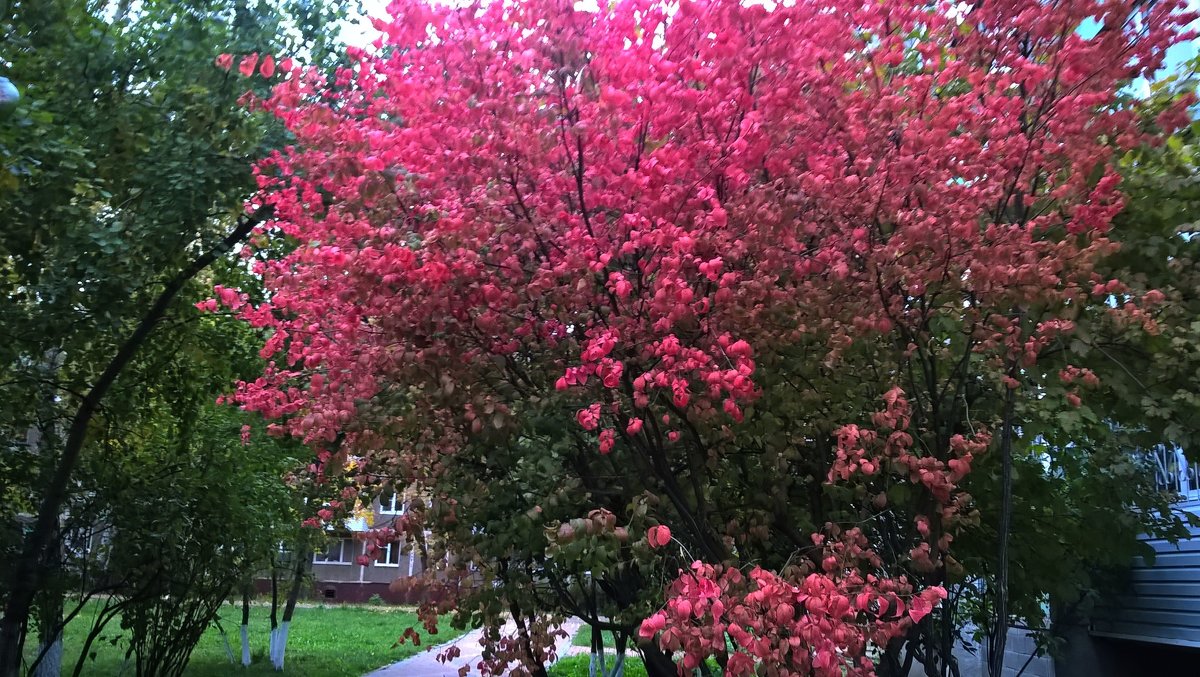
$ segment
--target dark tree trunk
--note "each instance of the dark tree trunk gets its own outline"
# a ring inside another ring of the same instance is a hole
[[[249,642],[248,623],[249,625],[252,582],[247,581],[243,586],[242,603],[242,616],[239,631],[241,654],[241,662],[244,667],[248,667],[251,663],[251,652]]]
[[[284,608],[281,625],[273,635],[275,639],[272,643],[274,650],[271,658],[276,671],[282,671],[283,669],[290,625],[298,599],[305,577],[307,560],[310,556],[306,549],[302,548],[295,553],[296,557],[293,568],[293,577]]]
[[[1001,462],[1001,510],[997,535],[999,540],[992,639],[988,654],[988,672],[993,677],[1002,677],[1008,629],[1008,614],[1009,542],[1012,513],[1012,449],[1014,430],[1015,389],[1011,388],[1006,393],[1002,434],[1000,446]],[[1016,378],[1016,366],[1010,368],[1009,377]]]
[[[63,655],[64,605],[64,594],[60,588],[52,587],[41,593],[36,614],[40,647],[39,655],[29,670],[34,677],[56,677],[60,675]]]
[[[292,584],[287,597],[284,610],[282,617],[282,622],[289,623],[292,619],[299,595],[303,585],[304,577],[306,570],[306,561],[309,556],[306,550],[302,549],[297,552],[297,556],[293,571],[293,577]]]
[[[649,677],[677,677],[678,670],[675,664],[657,645],[651,644],[639,647],[648,676]]]

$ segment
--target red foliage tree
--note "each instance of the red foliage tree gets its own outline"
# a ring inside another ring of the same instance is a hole
[[[844,674],[869,673],[868,644],[891,651],[929,615],[956,563],[946,555],[957,529],[972,521],[970,497],[958,487],[997,429],[1013,422],[983,404],[1033,396],[1018,380],[1046,348],[1070,331],[1081,300],[1126,289],[1093,273],[1096,259],[1113,248],[1105,233],[1123,203],[1109,161],[1115,148],[1141,142],[1135,116],[1117,99],[1122,84],[1155,71],[1186,20],[1183,2],[1010,0],[993,2],[797,2],[768,8],[718,0],[672,4],[631,0],[583,12],[560,0],[537,0],[452,8],[394,1],[379,40],[331,77],[297,67],[261,106],[285,121],[296,142],[257,166],[262,201],[275,208],[274,230],[247,251],[271,292],[257,305],[230,289],[217,295],[250,322],[273,330],[262,355],[275,358],[260,380],[240,386],[240,403],[276,420],[275,429],[325,448],[323,460],[357,454],[364,482],[379,475],[428,490],[431,526],[470,520],[468,473],[485,473],[496,447],[537,457],[543,438],[530,432],[549,418],[576,450],[570,469],[586,490],[575,517],[601,503],[639,537],[617,545],[623,558],[647,560],[638,543],[671,552],[671,534],[697,563],[671,584],[665,609],[642,616],[641,634],[682,655],[681,670],[714,655],[733,674]],[[504,655],[532,667],[547,644],[523,635]],[[574,540],[581,532],[563,517],[550,545]],[[644,492],[656,496],[649,518],[629,507]],[[1112,312],[1149,323],[1136,299]],[[266,248],[282,240],[292,247],[284,257]],[[1090,20],[1100,29],[1089,37],[1077,29]]]

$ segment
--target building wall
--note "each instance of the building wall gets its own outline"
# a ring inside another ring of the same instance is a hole
[[[1065,654],[1056,663],[1057,677],[1126,677],[1138,675],[1200,675],[1200,608],[1200,537],[1200,528],[1189,527],[1190,538],[1172,544],[1163,539],[1144,539],[1156,552],[1153,563],[1140,556],[1133,562],[1126,589],[1095,614],[1090,627],[1080,626],[1069,631]],[[1180,507],[1194,514],[1200,514],[1200,502],[1194,499]],[[1178,492],[1190,497],[1188,493],[1175,487]]]
[[[392,586],[397,580],[420,576],[424,570],[420,556],[408,543],[391,544],[398,552],[388,561],[389,551],[383,549],[365,566],[358,563],[358,557],[366,554],[366,543],[353,537],[356,531],[388,527],[404,513],[404,504],[392,503],[384,510],[377,501],[372,507],[373,513],[369,526],[365,520],[352,520],[346,524],[350,532],[341,534],[343,562],[324,562],[319,555],[314,555],[312,564],[313,596],[342,601],[365,602],[375,594],[387,600],[409,602],[414,593],[406,592],[411,586]]]
[[[356,537],[357,533],[370,529],[388,527],[403,514],[403,505],[392,505],[393,511],[382,510],[376,501],[370,520],[360,517],[346,521],[342,528],[330,532],[330,544],[340,543],[340,561],[326,561],[329,553],[317,553],[310,556],[311,568],[310,573],[311,587],[301,592],[303,598],[341,602],[366,602],[376,595],[390,603],[413,604],[428,596],[419,578],[424,570],[420,555],[407,543],[391,544],[398,552],[389,559],[387,550],[382,550],[366,565],[358,564],[358,557],[366,555],[366,543]],[[256,588],[261,593],[270,593],[270,580],[266,577],[256,580]]]
[[[1036,644],[1026,628],[1010,628],[1006,641],[1003,677],[1057,677],[1054,662],[1047,656],[1036,656]],[[958,661],[959,673],[960,677],[988,677],[988,652],[985,646],[974,643],[969,639],[976,627],[971,625],[963,629],[964,642],[957,647],[954,653]],[[921,674],[919,667],[912,670],[911,675]]]
[[[1054,661],[1048,656],[1036,656],[1036,643],[1028,631],[1022,628],[1014,628],[1009,630],[1006,641],[1003,673],[1003,677],[1056,677]]]
[[[400,549],[398,560],[394,565],[383,561],[384,553],[364,567],[357,563],[357,557],[366,553],[365,543],[352,538],[346,538],[343,547],[345,553],[354,553],[347,557],[348,561],[340,563],[327,563],[320,561],[314,556],[312,567],[312,575],[315,581],[330,582],[369,582],[389,584],[396,579],[420,575],[423,571],[420,555],[407,544],[393,544]]]
[[[435,601],[430,597],[440,593],[428,591],[422,583],[418,581],[413,586],[398,586],[391,583],[375,582],[360,582],[314,581],[301,592],[301,599],[325,603],[368,603],[376,596],[386,603],[393,604],[415,605],[423,601]],[[265,595],[270,594],[270,581],[266,579],[258,579],[254,585],[258,594]]]
[[[1153,563],[1143,558],[1136,558],[1129,573],[1129,586],[1096,616],[1090,631],[1096,636],[1185,647],[1200,648],[1200,538],[1200,528],[1189,527],[1192,538],[1172,544],[1162,539],[1145,539],[1156,553]],[[1200,503],[1193,503],[1183,507],[1194,513],[1200,512]]]

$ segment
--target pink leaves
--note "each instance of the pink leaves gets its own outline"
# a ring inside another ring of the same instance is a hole
[[[690,620],[693,612],[693,608],[692,604],[689,600],[681,598],[676,598],[668,601],[668,608],[673,619],[677,623],[684,623]]]
[[[610,453],[614,446],[615,442],[615,431],[611,429],[605,429],[599,433],[599,449],[601,454],[606,454]]]
[[[643,639],[651,639],[666,626],[666,614],[659,612],[643,620],[639,628],[639,636]]]
[[[241,60],[238,67],[239,73],[244,77],[250,77],[254,72],[259,58],[257,53],[253,53],[245,56]]]
[[[946,591],[940,587],[931,587],[923,591],[911,600],[908,611],[908,615],[914,623],[918,623],[931,612],[936,604],[947,597]]]
[[[629,420],[626,427],[626,434],[633,436],[637,434],[642,430],[643,422],[640,418],[634,417]]]
[[[576,414],[576,420],[580,426],[587,430],[595,430],[598,426],[600,418],[600,403],[595,403],[586,408],[578,410]]]
[[[600,332],[586,343],[581,353],[580,357],[583,362],[596,362],[608,356],[613,350],[617,344],[620,335],[615,332],[606,330]]]
[[[612,272],[609,276],[608,287],[618,298],[623,299],[629,298],[633,290],[633,284],[626,279],[624,275],[618,272]]]
[[[743,413],[741,409],[732,398],[726,398],[722,404],[723,410],[736,422],[742,422],[743,418]]]
[[[607,388],[616,388],[620,383],[621,376],[623,372],[623,363],[604,357],[596,367],[596,375],[600,378],[603,385]]]
[[[727,674],[738,676],[743,675],[750,675],[754,674],[755,664],[753,658],[740,651],[730,654],[727,669]]]
[[[674,379],[671,385],[673,403],[677,408],[682,409],[686,408],[690,399],[690,394],[688,390],[688,382],[683,379]]]
[[[650,528],[647,533],[647,538],[649,545],[653,548],[660,548],[665,546],[671,541],[671,530],[666,526],[662,525],[658,525]]]
[[[777,605],[771,610],[772,620],[779,625],[785,625],[791,622],[795,616],[795,608],[789,603],[784,602]]]
[[[739,339],[725,347],[726,353],[733,358],[750,358],[752,354],[752,350],[749,344],[745,340]]]
[[[1073,328],[1063,309],[1089,289],[1100,301],[1129,294],[1127,317],[1166,300],[1092,275],[1121,198],[1115,172],[1087,179],[1111,163],[1106,139],[1139,140],[1137,123],[1114,99],[1124,82],[1158,58],[1177,33],[1170,20],[1109,36],[1103,50],[1047,32],[1102,11],[1104,3],[981,3],[968,35],[934,3],[782,3],[770,12],[738,2],[616,3],[597,13],[563,13],[545,3],[495,3],[471,12],[396,0],[396,19],[375,22],[392,50],[350,49],[350,66],[324,76],[259,54],[219,56],[216,67],[273,80],[272,94],[262,103],[296,140],[257,166],[258,202],[274,206],[277,218],[244,252],[270,299],[258,305],[233,289],[218,289],[202,309],[230,308],[268,335],[262,355],[277,362],[238,389],[237,401],[274,419],[269,433],[301,437],[326,454],[340,434],[368,457],[454,499],[458,478],[538,426],[588,430],[603,455],[646,447],[680,468],[695,456],[701,493],[722,485],[721,467],[749,446],[811,447],[811,430],[837,431],[827,482],[845,483],[865,520],[887,509],[901,514],[896,560],[885,563],[866,533],[829,525],[820,534],[805,572],[696,568],[677,577],[663,611],[646,619],[639,632],[683,651],[691,665],[725,647],[724,623],[740,648],[729,658],[730,674],[750,674],[759,664],[801,674],[860,675],[868,641],[887,641],[929,614],[939,598],[900,575],[946,567],[949,541],[973,508],[959,486],[991,439],[978,420],[958,421],[948,445],[931,451],[917,392],[905,394],[890,381],[950,335],[972,342],[969,369],[1015,359],[1030,366]],[[782,537],[777,523],[729,526],[738,558]],[[1033,184],[1024,204],[1053,204],[1027,223],[996,217],[1010,186]],[[760,468],[729,495],[759,495],[783,480]],[[1056,392],[1073,405],[1095,378],[1074,370]],[[1010,321],[1013,306],[1048,309],[1035,331]],[[818,411],[869,411],[851,392],[882,400],[873,414],[842,421]],[[1025,384],[972,374],[972,382],[1029,395]],[[558,62],[587,72],[587,85],[560,84]],[[1056,119],[1030,134],[1019,123],[1045,107]],[[667,548],[671,530],[655,525],[645,535],[651,549]],[[898,37],[899,26],[922,26],[919,40]],[[794,377],[816,372],[829,380],[811,386]],[[785,423],[779,415],[790,397],[800,403]],[[877,79],[869,71],[910,58]],[[911,92],[941,92],[914,106]],[[1162,123],[1180,124],[1180,109]],[[1034,31],[1027,47],[1015,36]]]
[[[937,586],[916,593],[905,577],[887,578],[864,576],[851,567],[829,575],[811,574],[800,579],[784,577],[755,566],[746,578],[737,567],[718,567],[697,562],[670,584],[666,606],[643,621],[638,634],[644,639],[656,638],[662,649],[681,652],[697,665],[707,657],[726,652],[727,638],[735,642],[740,652],[731,655],[726,674],[753,675],[758,663],[824,677],[869,674],[871,664],[867,657],[868,638],[879,647],[891,638],[904,636],[912,624],[926,617],[946,592]],[[836,538],[819,539],[827,555],[834,558],[870,558],[870,553],[862,549],[865,539],[858,530],[834,531]]]
[[[242,77],[252,77],[256,72],[265,79],[270,79],[276,74],[277,70],[275,58],[269,54],[262,57],[260,62],[259,53],[253,53],[242,56],[238,63],[237,70]],[[228,71],[232,69],[235,56],[226,52],[216,57],[214,64],[222,70]],[[280,60],[278,70],[285,74],[292,71],[294,61],[289,57]]]

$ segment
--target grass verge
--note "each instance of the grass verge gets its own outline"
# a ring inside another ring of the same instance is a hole
[[[558,662],[548,669],[549,677],[590,677],[589,666],[590,654],[578,654]],[[627,655],[625,661],[624,677],[646,677],[647,673],[641,660],[635,656]],[[607,664],[611,672],[614,657],[612,652],[607,653]]]
[[[249,631],[252,659],[251,668],[243,669],[240,664],[240,607],[227,605],[222,608],[221,622],[238,663],[230,663],[219,631],[214,626],[208,629],[193,652],[184,674],[190,677],[225,677],[232,674],[248,677],[288,674],[310,677],[358,677],[367,672],[418,653],[431,644],[441,644],[462,634],[446,625],[440,627],[438,635],[426,635],[411,610],[374,606],[329,606],[297,607],[291,624],[283,673],[274,672],[268,659],[269,609],[258,606],[252,607]],[[134,674],[134,664],[125,666],[126,640],[117,618],[108,624],[102,637],[91,646],[92,657],[85,662],[81,674],[90,677],[115,677]],[[91,608],[86,609],[66,627],[62,675],[71,675],[92,621]],[[394,641],[410,625],[422,630],[422,643],[419,647],[409,643],[393,648]],[[36,638],[32,638],[27,647],[28,661],[36,655]]]
[[[582,647],[591,647],[592,631],[591,626],[583,625],[573,638],[572,645]],[[615,646],[615,641],[611,631],[603,631],[602,634],[603,643],[606,650],[612,650]],[[628,649],[633,650],[633,642],[632,638],[628,644]]]

